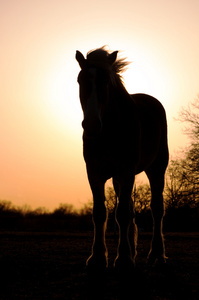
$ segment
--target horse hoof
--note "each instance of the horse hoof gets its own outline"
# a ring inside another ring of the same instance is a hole
[[[120,258],[122,257],[117,257],[114,263],[114,266],[116,270],[117,271],[121,274],[130,274],[134,272],[135,268],[135,264],[134,260],[131,257],[127,256],[129,257]]]
[[[147,262],[149,266],[154,266],[154,265],[158,266],[162,266],[166,264],[167,258],[165,255],[153,255],[153,253],[151,252],[148,257]]]
[[[108,266],[107,258],[105,257],[97,257],[93,255],[91,255],[88,259],[86,263],[86,267],[87,273],[92,275],[93,274],[100,274],[106,272],[106,270]]]

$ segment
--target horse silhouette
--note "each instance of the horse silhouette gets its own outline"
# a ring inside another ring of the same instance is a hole
[[[164,212],[163,195],[165,170],[168,164],[167,124],[165,111],[161,103],[151,96],[144,94],[129,94],[123,84],[121,75],[128,63],[123,59],[117,59],[118,50],[111,53],[103,47],[89,52],[85,58],[81,52],[76,51],[76,57],[81,69],[78,77],[80,100],[84,116],[82,124],[83,130],[83,153],[86,164],[88,178],[93,196],[93,207],[94,239],[92,249],[92,254],[87,261],[87,269],[92,270],[99,270],[106,269],[108,262],[108,254],[105,239],[107,216],[105,204],[105,198],[104,187],[107,180],[112,178],[115,191],[119,201],[117,206],[116,217],[119,228],[119,241],[117,255],[114,265],[121,270],[130,269],[134,267],[136,252],[137,228],[135,224],[134,204],[131,197],[135,175],[145,170],[150,183],[152,197],[151,202],[151,207],[153,218],[153,237],[148,259],[151,264],[157,261],[164,264],[166,257],[162,229],[162,224]]]

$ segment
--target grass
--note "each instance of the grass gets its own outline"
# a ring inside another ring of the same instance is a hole
[[[139,236],[137,262],[135,273],[132,279],[128,280],[122,282],[115,272],[112,266],[116,254],[117,240],[111,235],[107,235],[107,243],[109,251],[109,268],[106,275],[106,280],[99,280],[99,284],[95,284],[95,280],[91,282],[86,273],[85,266],[85,262],[90,253],[92,242],[92,233],[66,233],[62,232],[48,233],[12,233],[9,232],[0,234],[0,273],[1,281],[0,300],[25,299],[31,300],[56,299],[72,300],[75,299],[103,299],[107,300],[126,299],[185,299],[199,299],[199,233],[174,233],[165,235],[166,251],[169,258],[166,267],[162,269],[156,268],[149,268],[146,264],[146,259],[150,244],[151,235],[142,233]],[[125,291],[128,291],[124,297]]]

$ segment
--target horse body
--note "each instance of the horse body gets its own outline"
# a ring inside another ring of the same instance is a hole
[[[147,95],[141,94],[136,94],[131,96],[129,108],[121,117],[121,109],[120,112],[120,117],[117,117],[116,113],[112,111],[113,117],[107,116],[108,122],[104,122],[105,125],[100,137],[95,140],[89,140],[86,136],[83,138],[84,142],[84,157],[87,164],[98,165],[105,180],[115,176],[119,173],[122,166],[134,169],[135,174],[137,174],[148,169],[160,151],[167,160],[166,153],[163,154],[160,148],[167,144],[167,133],[165,119],[165,113],[161,104],[155,99]],[[123,105],[122,100],[121,103]]]
[[[113,67],[116,62],[118,69],[125,65],[123,61],[116,61],[117,51],[110,54],[103,49],[99,49],[89,53],[86,60],[81,53],[77,52],[76,57],[82,69],[78,78],[80,86],[80,99],[84,115],[82,125],[84,130],[83,137],[83,152],[89,181],[93,195],[94,203],[93,207],[94,233],[94,238],[92,254],[87,263],[88,267],[102,268],[107,266],[107,250],[105,240],[106,220],[107,220],[105,204],[104,185],[109,178],[113,178],[113,185],[119,201],[116,216],[120,231],[118,255],[114,264],[120,268],[128,268],[133,265],[136,253],[136,226],[134,220],[134,209],[131,197],[135,175],[145,170],[150,182],[152,195],[151,207],[154,221],[154,235],[149,257],[150,262],[157,260],[165,261],[164,245],[162,233],[162,220],[164,211],[162,194],[164,186],[164,176],[168,161],[167,127],[165,110],[159,101],[149,95],[141,94],[130,95],[125,89],[117,72],[113,72]],[[129,240],[129,232],[134,233],[134,238]]]

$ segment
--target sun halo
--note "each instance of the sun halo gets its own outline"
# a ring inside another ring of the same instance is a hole
[[[45,98],[45,104],[49,114],[50,122],[60,130],[68,131],[72,135],[79,134],[81,127],[80,125],[82,120],[82,111],[79,102],[78,97],[78,87],[77,80],[78,68],[76,71],[74,63],[68,63],[65,59],[61,60],[56,64],[50,67],[45,79],[45,86],[44,88],[46,97]]]
[[[58,130],[70,132],[72,136],[80,135],[82,132],[81,123],[83,116],[82,110],[79,101],[79,89],[77,81],[77,77],[79,72],[79,66],[75,60],[71,61],[68,60],[67,56],[64,56],[50,65],[48,69],[46,76],[44,89],[45,91],[45,104],[49,115],[50,123],[57,127]],[[157,73],[153,71],[151,66],[147,66],[138,59],[132,60],[132,63],[130,63],[127,70],[123,74],[123,79],[125,87],[130,94],[137,93],[146,93],[158,97],[157,85],[154,85],[154,81],[158,82]]]

